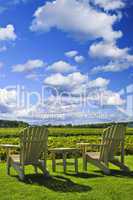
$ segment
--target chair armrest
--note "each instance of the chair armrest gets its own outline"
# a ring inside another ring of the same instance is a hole
[[[96,149],[98,149],[103,146],[106,147],[107,147],[107,145],[101,144],[97,144],[83,143],[77,143],[77,145],[79,145],[81,149],[82,153],[88,152],[87,151],[87,147],[89,147],[89,146],[93,148],[96,147],[98,148]]]
[[[104,144],[96,144],[84,143],[77,143],[77,145],[84,146],[97,146],[95,147],[107,146]]]
[[[90,144],[90,146],[94,146],[98,147],[107,146],[106,144]]]

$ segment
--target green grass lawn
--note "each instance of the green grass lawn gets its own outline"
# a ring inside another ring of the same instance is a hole
[[[51,161],[48,161],[48,168],[51,174],[51,178],[44,178],[41,174],[37,176],[31,174],[35,171],[33,171],[32,167],[27,167],[26,173],[31,175],[27,175],[25,182],[21,182],[17,179],[17,175],[13,169],[11,171],[11,176],[7,176],[5,172],[6,172],[6,166],[4,163],[0,163],[0,200],[19,200],[23,199],[28,200],[45,200],[43,199],[50,200],[85,200],[131,200],[133,197],[133,173],[123,173],[118,170],[119,169],[112,166],[110,166],[112,170],[112,175],[108,176],[103,175],[98,169],[89,164],[88,167],[88,174],[82,173],[82,160],[80,160],[80,171],[79,175],[75,175],[73,166],[68,166],[68,174],[64,175],[61,165],[57,167],[58,172],[54,173],[51,172]],[[126,156],[126,163],[131,169],[133,172],[133,156]]]

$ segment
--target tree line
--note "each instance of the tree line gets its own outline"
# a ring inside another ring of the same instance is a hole
[[[4,120],[0,120],[0,128],[16,128],[14,127],[18,128],[21,127],[25,127],[29,126],[29,124],[25,122],[21,121],[16,121]]]
[[[117,122],[112,122],[108,123],[103,123],[89,124],[75,125],[71,124],[59,125],[53,125],[51,124],[43,125],[41,126],[48,127],[65,128],[105,128],[112,125],[116,123]],[[19,121],[2,120],[0,120],[0,121],[0,128],[11,128],[15,127],[13,128],[17,127],[15,128],[22,127],[26,127],[30,125],[27,122]],[[122,122],[120,123],[125,123],[123,124],[130,126],[128,127],[133,127],[133,122]]]

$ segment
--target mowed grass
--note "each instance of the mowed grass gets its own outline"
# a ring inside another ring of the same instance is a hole
[[[18,180],[16,172],[12,168],[11,173],[12,176],[6,176],[6,167],[5,163],[0,163],[0,200],[19,200],[23,199],[28,200],[45,200],[67,200],[104,200],[131,200],[133,196],[133,175],[132,171],[130,174],[120,172],[117,168],[111,166],[112,170],[112,174],[109,176],[104,175],[99,171],[100,170],[89,164],[88,167],[88,173],[86,174],[82,172],[82,160],[80,160],[79,165],[80,172],[77,176],[74,172],[74,167],[68,165],[68,170],[66,175],[64,174],[61,166],[57,166],[57,173],[51,173],[51,162],[49,159],[48,164],[48,169],[50,172],[51,177],[47,179],[40,174],[37,176],[35,176],[32,167],[26,167],[26,174],[27,174],[25,182],[21,182]],[[64,146],[71,147],[75,147],[77,142],[81,142],[98,143],[101,137],[102,129],[88,128],[49,128],[49,137],[48,139],[49,147],[60,147]],[[0,143],[4,143],[19,144],[19,136],[20,128],[0,128]],[[127,129],[126,138],[126,142],[125,149],[130,150],[130,153],[133,148],[133,128],[129,128],[131,129]],[[126,162],[131,169],[133,172],[133,156],[126,156]],[[2,148],[0,154],[5,160],[5,152]]]
[[[6,176],[6,165],[0,162],[0,200],[24,200],[22,199],[29,200],[45,200],[43,199],[50,200],[81,200],[131,200],[133,197],[133,172],[125,173],[121,172],[118,168],[111,166],[112,171],[111,175],[107,176],[102,174],[99,170],[93,166],[89,164],[88,167],[88,173],[82,173],[82,160],[80,160],[79,165],[80,171],[78,175],[74,174],[74,169],[72,166],[68,166],[67,173],[66,175],[63,173],[62,166],[57,166],[57,172],[52,174],[51,170],[51,162],[49,159],[48,164],[48,168],[50,172],[51,178],[45,178],[40,174],[36,176],[33,171],[32,167],[26,167],[26,178],[24,183],[18,180],[16,172],[12,168],[11,172],[11,176]],[[126,163],[133,171],[133,156],[126,156]]]

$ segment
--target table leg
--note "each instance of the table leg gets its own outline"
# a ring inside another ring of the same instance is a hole
[[[85,152],[86,154],[86,150],[85,146],[82,147],[82,151],[83,163],[83,171],[87,171],[87,162]]]
[[[78,156],[76,152],[75,157],[75,172],[78,173]]]
[[[11,174],[10,173],[10,159],[9,155],[10,153],[10,149],[8,147],[7,152],[7,162],[6,160],[7,164],[7,175]]]
[[[65,151],[63,154],[63,163],[64,173],[66,173],[66,166],[67,154]]]
[[[54,173],[56,170],[56,162],[55,153],[53,151],[52,156],[52,169]]]

